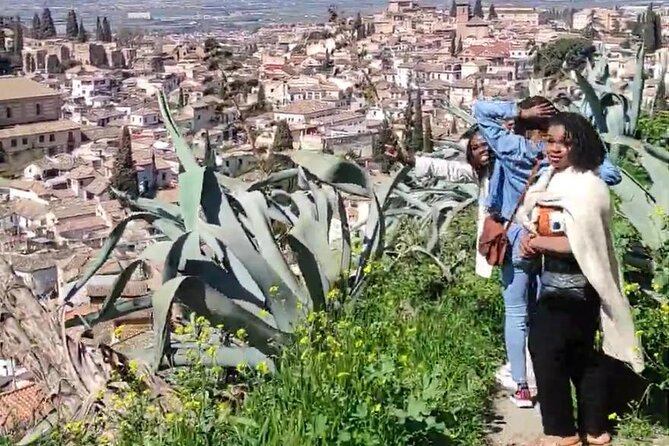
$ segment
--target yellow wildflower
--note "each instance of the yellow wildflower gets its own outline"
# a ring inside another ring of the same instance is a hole
[[[176,415],[173,413],[170,412],[165,414],[165,419],[167,423],[171,423],[175,421]]]
[[[373,407],[372,412],[377,413],[381,411],[381,404],[378,403]]]
[[[206,354],[212,358],[215,358],[217,354],[218,348],[217,350],[216,346],[212,345],[213,346],[209,346],[206,351]]]
[[[119,338],[122,336],[124,329],[124,325],[122,324],[115,328],[113,333],[114,337]]]
[[[669,314],[669,303],[667,302],[663,302],[660,307],[661,311],[665,314]]]
[[[303,308],[303,304],[301,302],[297,302],[296,306],[297,310],[302,310]]]
[[[259,317],[264,318],[266,318],[269,314],[269,312],[267,310],[263,309],[259,311]]]
[[[655,215],[659,217],[663,217],[665,216],[665,212],[662,206],[658,205],[656,205],[654,211]]]
[[[277,295],[279,290],[278,286],[274,285],[272,285],[269,289],[269,293],[271,296],[275,296]]]
[[[136,360],[130,360],[128,363],[128,368],[131,373],[134,374],[137,372],[138,368],[138,364]]]
[[[612,413],[608,415],[608,419],[612,421],[616,421],[620,419],[617,413],[615,412]]]
[[[360,340],[356,340],[354,346],[358,349],[362,347],[363,345],[363,341],[359,339]]]
[[[243,372],[247,367],[248,365],[245,361],[241,361],[241,362],[237,364],[236,368],[239,372]]]
[[[176,335],[183,335],[184,333],[184,327],[181,325],[179,325],[175,327],[175,331],[174,329]]]
[[[262,375],[265,375],[269,373],[269,368],[266,362],[264,361],[262,361],[258,363],[255,368],[258,373]]]
[[[235,336],[240,340],[243,341],[246,339],[247,333],[245,329],[244,328],[240,328],[235,332]]]
[[[151,417],[155,416],[158,412],[158,408],[154,405],[149,405],[146,409],[146,411],[147,415]]]
[[[367,263],[363,269],[363,272],[366,274],[370,274],[373,270],[372,264],[371,263]]]
[[[184,406],[185,409],[191,411],[198,411],[201,406],[200,402],[196,400],[190,400],[185,403]]]
[[[228,402],[221,402],[223,403],[219,403],[216,407],[216,410],[219,416],[224,415],[228,415],[230,412],[230,406]]]
[[[334,288],[330,290],[327,295],[326,298],[327,301],[333,301],[339,298],[340,294],[339,289],[335,288]]]
[[[641,289],[638,283],[625,283],[623,287],[624,294],[628,296],[637,292]]]
[[[302,345],[307,345],[309,342],[309,338],[308,336],[304,336],[299,340],[299,344]]]

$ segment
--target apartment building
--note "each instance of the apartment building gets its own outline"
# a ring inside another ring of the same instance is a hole
[[[81,135],[80,126],[72,121],[60,119],[62,102],[60,93],[28,78],[14,77],[0,78],[0,164],[23,164],[42,154],[54,155],[58,153],[70,152],[81,144]]]
[[[605,31],[610,32],[619,31],[621,26],[620,23],[622,16],[620,12],[615,10],[599,8],[593,8],[591,9],[584,9],[575,13],[573,17],[573,29],[577,30],[581,30],[585,29],[593,16],[595,19],[595,25],[599,31]]]
[[[497,14],[497,19],[504,22],[522,23],[535,26],[539,26],[540,17],[540,13],[533,7],[505,6],[496,6],[495,10]]]

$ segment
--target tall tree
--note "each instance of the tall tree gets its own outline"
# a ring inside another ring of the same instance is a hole
[[[14,54],[21,54],[23,47],[24,43],[23,36],[23,26],[21,22],[21,18],[18,16],[16,16],[14,27],[14,31],[13,50]]]
[[[456,0],[452,0],[449,12],[450,17],[455,18],[457,15],[457,5]]]
[[[7,50],[5,40],[5,34],[4,29],[0,28],[0,53],[2,53],[6,51]]]
[[[112,33],[110,23],[107,17],[104,17],[102,23],[102,41],[107,42],[112,42]]]
[[[484,18],[484,13],[482,4],[481,0],[475,0],[473,11],[473,16],[481,18]]]
[[[41,37],[44,39],[48,39],[53,38],[57,36],[55,25],[52,17],[49,8],[45,8],[42,13],[41,20]]]
[[[373,35],[375,31],[374,28],[374,24],[371,22],[370,21],[367,25],[366,35],[368,36],[372,36]]]
[[[583,32],[583,36],[591,40],[599,38],[601,26],[601,22],[597,14],[597,12],[594,8],[589,11],[587,18],[587,22]]]
[[[32,38],[35,39],[42,39],[42,30],[41,21],[39,15],[35,13],[32,20]]]
[[[449,49],[450,54],[452,57],[456,56],[457,52],[456,36],[454,33],[451,38],[450,45],[450,51]]]
[[[364,33],[362,20],[360,12],[358,11],[354,20],[353,27],[354,30],[356,34],[356,38],[359,40],[363,38],[364,38]]]
[[[256,109],[260,111],[264,111],[266,108],[266,97],[264,85],[261,83],[259,83],[257,95]]]
[[[462,38],[459,38],[458,40],[456,52],[458,54],[462,52],[463,50],[463,45]]]
[[[425,153],[433,153],[433,138],[431,126],[431,120],[426,117],[424,121],[424,126],[423,151]]]
[[[179,104],[177,104],[179,108],[183,108],[186,104],[184,92],[183,88],[179,88],[178,103]]]
[[[66,37],[71,40],[77,39],[79,35],[79,27],[76,13],[74,10],[70,10],[67,15],[66,24]]]
[[[96,20],[96,29],[95,36],[96,41],[103,41],[103,32],[102,23],[100,17],[98,16]]]
[[[422,93],[420,89],[416,89],[416,97],[414,103],[415,110],[414,111],[415,115],[413,121],[413,125],[411,143],[412,148],[414,152],[422,151],[424,144],[423,124],[422,105]]]
[[[212,147],[208,130],[205,134],[204,158],[203,163],[204,167],[209,167],[215,170],[216,166],[216,155]]]
[[[81,19],[78,29],[78,36],[77,40],[81,43],[84,43],[88,41],[88,34],[84,27],[83,19]]]
[[[414,117],[413,119],[414,112],[413,99],[412,101],[411,89],[407,93],[407,105],[404,111],[404,127],[405,127],[403,135],[403,145],[406,150],[411,150],[412,146],[411,143],[412,135],[414,124]]]
[[[272,150],[276,152],[280,152],[286,150],[293,150],[293,138],[288,124],[286,120],[280,120],[277,124],[277,128],[274,137],[272,148]]]
[[[127,127],[123,127],[119,144],[119,149],[115,158],[110,181],[110,185],[118,191],[126,193],[132,197],[139,196],[139,190],[137,176],[134,161],[132,157],[132,146],[130,132]]]
[[[494,20],[498,19],[498,16],[496,12],[495,7],[493,3],[491,3],[489,7],[488,18],[490,20]]]
[[[656,92],[653,103],[653,113],[664,111],[668,109],[667,103],[666,88],[664,76],[662,79],[658,80],[658,84]]]

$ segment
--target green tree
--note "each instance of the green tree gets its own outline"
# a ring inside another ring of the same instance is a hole
[[[113,164],[112,175],[110,179],[110,183],[111,187],[132,197],[139,196],[139,190],[137,176],[134,161],[132,157],[132,147],[130,131],[127,127],[123,127],[119,143],[119,148]]]
[[[375,28],[373,23],[371,21],[369,24],[368,22],[366,34],[368,36],[372,36],[375,32]]]
[[[41,38],[45,39],[56,38],[57,34],[53,19],[50,12],[49,8],[45,8],[42,13],[41,20],[40,19],[41,27]]]
[[[543,47],[536,50],[534,64],[534,73],[542,77],[547,77],[562,73],[563,64],[565,64],[568,71],[574,70],[581,71],[584,67],[587,61],[592,59],[595,49],[590,40],[583,38],[562,38],[550,43]]]
[[[667,105],[666,86],[664,78],[663,78],[658,81],[657,88],[653,103],[653,113],[667,111]]]
[[[96,29],[95,36],[96,41],[103,41],[104,36],[103,35],[102,21],[101,20],[99,16],[96,19]]]
[[[35,13],[32,20],[32,38],[35,39],[42,39],[42,30],[41,21],[39,15]]]
[[[4,29],[0,28],[0,53],[2,53],[6,51],[5,36],[5,34]]]
[[[591,40],[599,38],[601,26],[601,21],[597,15],[596,11],[594,8],[589,11],[585,28],[583,30],[583,34],[586,38]]]
[[[488,16],[489,20],[494,20],[498,19],[498,16],[496,12],[495,7],[493,3],[491,3],[489,7],[489,9]]]
[[[179,108],[183,108],[186,104],[184,92],[182,88],[179,88],[178,102],[178,106]]]
[[[374,143],[373,150],[373,159],[378,162],[382,160],[385,156],[384,155],[388,147],[387,146],[396,147],[396,139],[391,127],[387,119],[383,119],[382,123]]]
[[[455,57],[457,53],[457,49],[456,38],[455,33],[454,33],[451,38],[450,45],[450,49],[449,51],[451,56],[454,57]]]
[[[69,10],[67,15],[66,24],[66,37],[71,40],[77,39],[79,34],[79,27],[76,12],[73,10]]]
[[[357,40],[359,40],[365,37],[364,34],[362,19],[360,12],[357,12],[353,25],[353,30],[355,31]]]
[[[266,101],[266,97],[264,85],[261,82],[258,86],[257,99],[256,106],[257,110],[261,111],[265,110],[267,106]]]
[[[457,45],[456,54],[458,54],[462,52],[463,50],[463,45],[462,38],[459,38],[458,41]]]
[[[203,165],[210,168],[215,169],[216,167],[216,155],[213,149],[211,144],[209,132],[207,131],[205,134],[205,147]]]
[[[286,120],[280,120],[277,124],[277,128],[274,137],[272,148],[272,150],[276,152],[280,152],[285,150],[289,150],[293,149],[293,138],[288,124]]]
[[[433,138],[430,119],[426,117],[424,121],[424,126],[423,151],[425,153],[433,153]]]
[[[78,39],[77,39],[80,43],[84,43],[88,41],[88,34],[84,27],[83,20],[82,18],[81,20],[78,29]]]
[[[457,15],[457,5],[456,0],[452,0],[449,12],[450,17],[455,18]]]
[[[416,96],[414,102],[414,113],[412,133],[411,142],[411,147],[414,152],[422,151],[424,143],[423,141],[424,137],[423,130],[422,98],[422,93],[420,89],[418,89],[415,94]]]
[[[481,0],[475,0],[473,11],[473,16],[481,18],[484,18],[484,13],[482,4]]]
[[[110,23],[107,17],[104,17],[102,21],[102,41],[107,42],[112,42],[112,33]]]
[[[18,16],[16,16],[14,27],[13,53],[19,55],[21,54],[23,47],[24,43],[23,36],[23,26],[21,22],[21,18]]]
[[[406,150],[411,150],[411,142],[414,123],[414,119],[413,117],[414,113],[413,100],[412,102],[411,90],[409,90],[407,97],[407,105],[404,111],[404,124],[403,141],[403,145]]]

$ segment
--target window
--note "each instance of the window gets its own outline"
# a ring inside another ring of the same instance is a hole
[[[49,137],[49,142],[54,142],[55,140],[55,136],[54,134],[50,134]]]
[[[16,147],[17,145],[17,141],[16,139],[12,139],[10,143],[11,147]]]
[[[7,119],[12,118],[12,109],[9,107],[7,107],[6,110],[6,117],[9,118]]]
[[[43,135],[39,135],[39,138],[38,139],[40,143],[43,143],[45,140],[45,136]]]
[[[41,113],[41,105],[39,104],[35,104],[35,109],[36,115],[40,115]]]
[[[28,143],[28,138],[22,138],[22,143],[23,145],[27,145]]]

